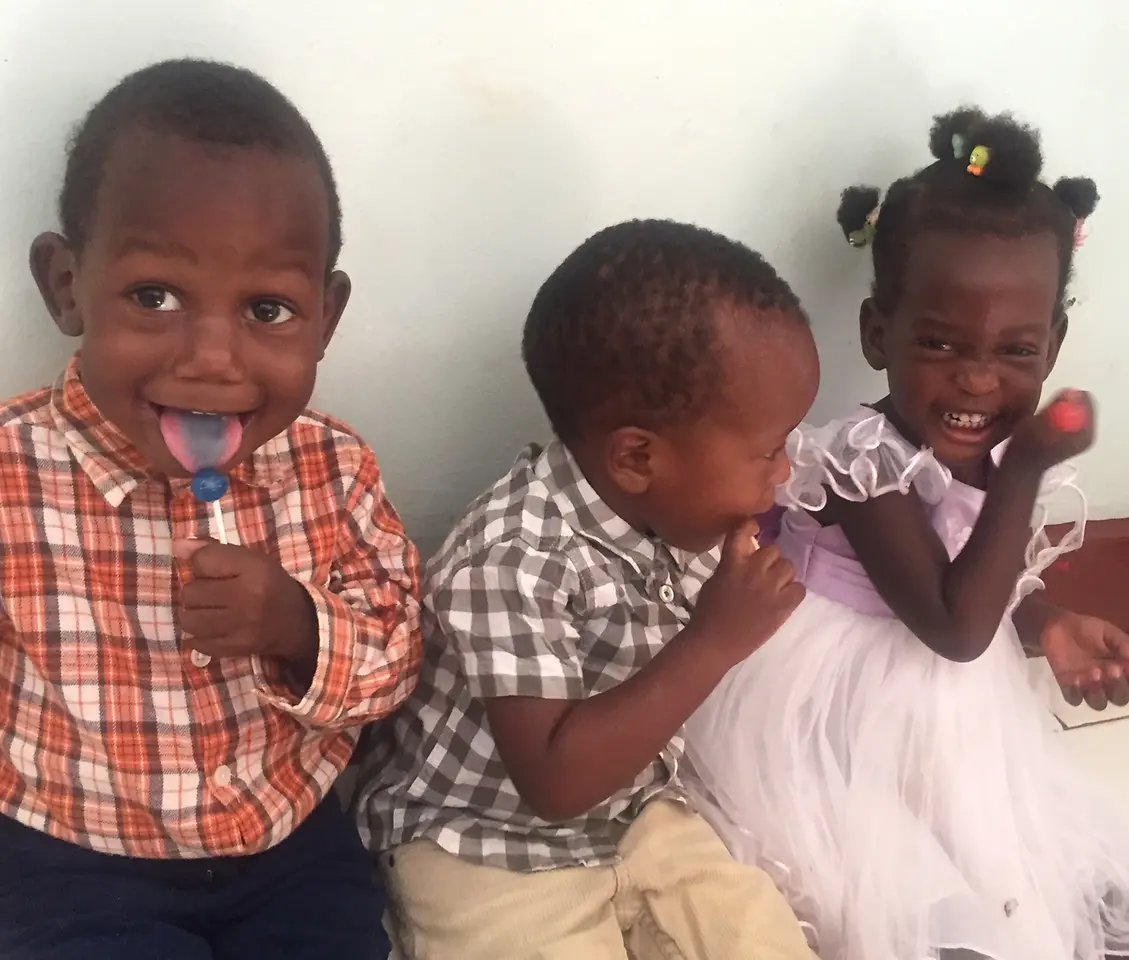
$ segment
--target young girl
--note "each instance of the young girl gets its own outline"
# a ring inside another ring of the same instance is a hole
[[[1053,559],[1080,544],[1086,506],[1063,463],[1092,441],[1092,409],[1085,395],[1069,391],[1041,413],[1034,412],[1068,326],[1063,297],[1080,228],[1098,200],[1092,181],[1064,179],[1051,188],[1037,180],[1042,163],[1036,134],[1009,119],[966,110],[938,119],[930,136],[934,164],[892,185],[878,215],[878,191],[858,187],[845,192],[838,219],[853,245],[872,245],[876,283],[860,312],[861,343],[869,364],[887,375],[889,395],[821,428],[801,427],[788,444],[794,470],[781,495],[788,507],[778,540],[809,594],[781,631],[726,678],[687,726],[688,750],[706,806],[736,855],[771,868],[827,960],[919,960],[939,956],[984,956],[1002,960],[1097,960],[1105,953],[1129,953],[1129,828],[1116,809],[1063,755],[1044,702],[1030,690],[1017,627],[1059,642],[1057,667],[1086,667],[1119,679],[1127,642],[1106,624],[1053,611],[1028,595]],[[1061,491],[1078,511],[1070,534],[1053,547],[1044,532],[1046,502]]]

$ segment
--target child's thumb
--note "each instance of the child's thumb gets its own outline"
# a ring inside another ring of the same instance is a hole
[[[729,564],[746,558],[756,552],[759,548],[757,537],[760,531],[759,522],[753,517],[749,517],[732,529],[726,537],[722,547],[721,564]]]
[[[174,557],[183,562],[187,562],[201,549],[213,541],[205,538],[196,538],[192,539],[177,539],[172,542],[172,552]]]

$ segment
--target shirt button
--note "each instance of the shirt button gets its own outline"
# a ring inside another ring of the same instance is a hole
[[[217,768],[213,776],[213,781],[216,786],[220,788],[226,788],[230,786],[232,782],[232,774],[230,768],[224,765]]]
[[[663,583],[659,589],[659,597],[662,602],[668,604],[672,603],[675,598],[675,592],[673,587],[668,583]]]
[[[194,649],[190,654],[190,660],[192,664],[199,668],[203,668],[209,665],[212,659],[210,655]]]

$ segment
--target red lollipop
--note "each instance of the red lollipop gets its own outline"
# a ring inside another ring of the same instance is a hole
[[[1052,425],[1060,432],[1069,433],[1079,432],[1088,425],[1088,411],[1085,405],[1075,399],[1063,398],[1054,402],[1048,410],[1048,416]]]

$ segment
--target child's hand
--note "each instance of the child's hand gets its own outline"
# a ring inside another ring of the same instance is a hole
[[[215,657],[277,656],[296,664],[303,664],[316,657],[317,647],[316,613],[309,595],[273,558],[241,546],[223,545],[207,539],[174,542],[174,555],[189,564],[193,577],[183,586],[179,622],[195,649]]]
[[[793,565],[773,545],[758,549],[754,538],[758,531],[756,521],[749,520],[730,533],[725,540],[718,568],[701,590],[691,625],[695,633],[721,653],[729,665],[738,663],[756,650],[779,629],[804,598],[805,588],[795,580]]]
[[[1116,626],[1098,618],[1058,609],[1046,622],[1040,636],[1042,650],[1067,702],[1076,706],[1084,701],[1094,710],[1102,710],[1111,702],[1121,707],[1129,703],[1129,636]]]
[[[1066,390],[1057,395],[1050,405],[1019,424],[1013,434],[1007,453],[1007,459],[1020,462],[1032,469],[1042,472],[1085,451],[1094,441],[1094,409],[1090,395],[1076,390]]]

